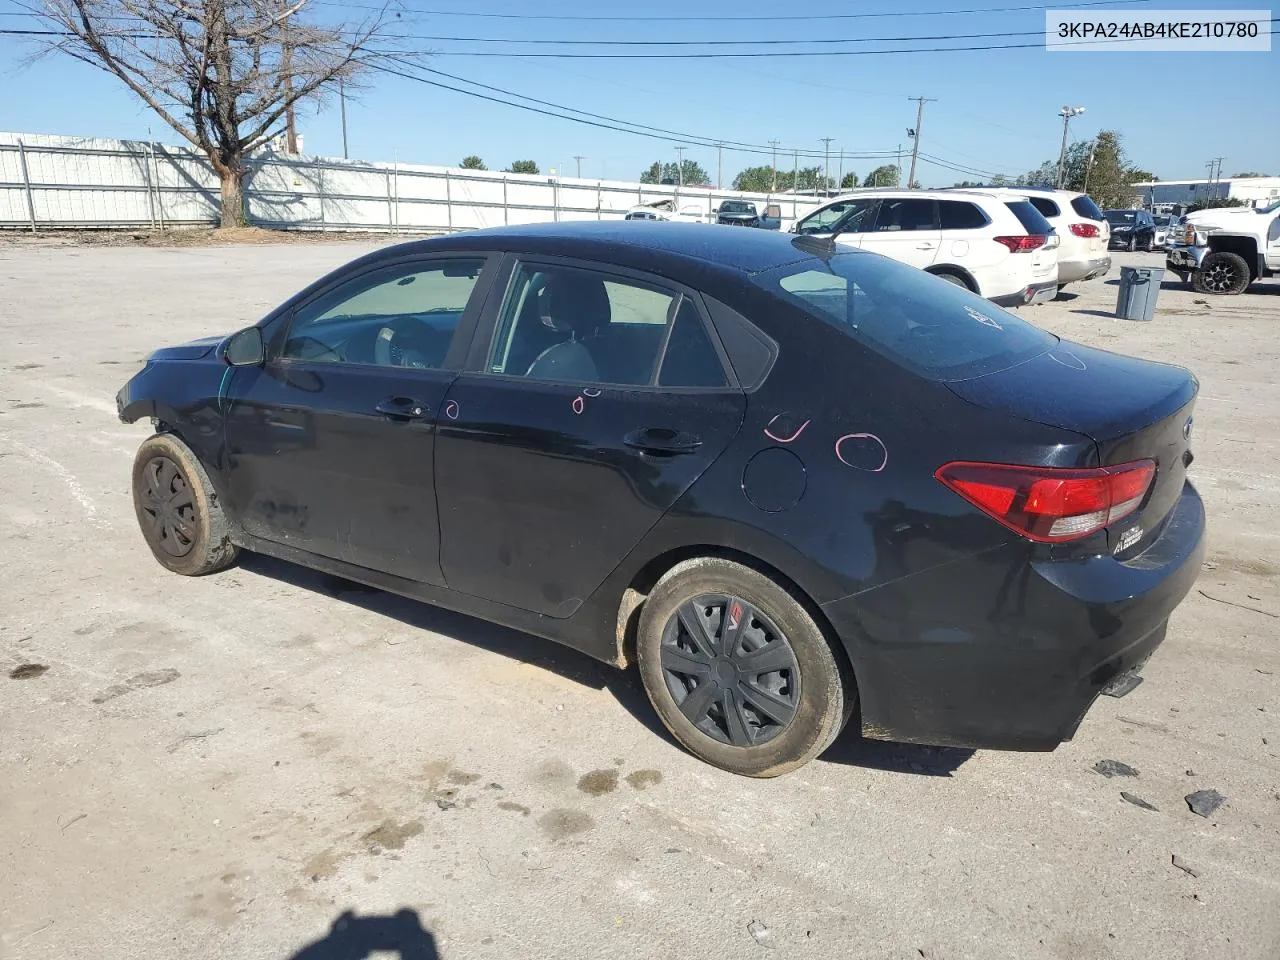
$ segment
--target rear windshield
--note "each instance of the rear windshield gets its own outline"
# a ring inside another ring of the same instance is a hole
[[[755,213],[755,207],[748,203],[739,201],[739,202],[728,201],[721,204],[719,211],[721,213]]]
[[[1006,206],[1015,214],[1023,227],[1029,234],[1046,236],[1054,232],[1052,226],[1029,200],[1025,200],[1007,202]]]
[[[837,328],[893,362],[925,378],[937,381],[963,380],[996,372],[1045,353],[1057,343],[1056,338],[963,288],[896,261],[867,254],[852,253],[833,256],[825,261],[814,258],[755,275],[752,280],[764,290],[796,305],[814,317]]]
[[[1105,212],[1105,217],[1108,222],[1113,225],[1121,225],[1134,222],[1136,215],[1135,211],[1110,210]]]
[[[1089,196],[1082,195],[1073,199],[1071,203],[1072,208],[1078,215],[1087,219],[1098,221],[1104,220],[1104,216],[1101,210]]]

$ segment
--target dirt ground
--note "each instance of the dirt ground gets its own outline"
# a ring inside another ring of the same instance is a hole
[[[1047,755],[914,748],[842,738],[823,759],[774,782],[732,778],[688,758],[659,730],[637,681],[549,643],[259,557],[203,580],[170,576],[152,560],[137,531],[129,496],[130,459],[148,427],[117,422],[113,394],[155,346],[239,328],[318,275],[370,248],[368,243],[199,247],[51,247],[9,242],[0,247],[0,938],[5,960],[308,959],[373,955],[460,960],[785,957],[1273,960],[1280,955],[1280,469],[1280,390],[1276,376],[1280,283],[1208,303],[1176,282],[1166,283],[1154,323],[1114,320],[1115,285],[1095,280],[1025,315],[1063,337],[1192,367],[1201,381],[1191,473],[1210,511],[1209,561],[1135,693],[1097,703],[1074,741]],[[1183,796],[1210,788],[1228,798],[1210,817],[1194,815]],[[1128,763],[1138,775],[1105,777],[1092,768],[1102,759]],[[1118,254],[1118,262],[1158,264],[1159,255]]]

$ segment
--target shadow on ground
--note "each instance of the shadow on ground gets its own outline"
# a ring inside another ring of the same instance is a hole
[[[239,569],[342,600],[416,628],[439,633],[479,648],[550,671],[595,690],[605,689],[644,727],[676,749],[682,749],[656,715],[635,669],[621,671],[555,642],[381,590],[264,555],[247,553],[241,555]],[[934,776],[949,776],[974,751],[863,740],[852,724],[822,756],[823,761],[880,770]]]
[[[342,913],[334,922],[326,936],[307,945],[291,956],[288,960],[365,960],[377,954],[381,956],[392,954],[399,960],[441,960],[433,935],[423,927],[416,911],[405,908],[390,916],[380,915],[357,916],[349,911]]]

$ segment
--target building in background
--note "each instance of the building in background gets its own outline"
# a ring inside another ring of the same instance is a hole
[[[1213,199],[1236,199],[1249,206],[1266,206],[1280,199],[1280,177],[1253,177],[1249,178],[1234,178],[1147,182],[1134,184],[1136,204],[1160,212],[1180,212],[1173,208],[1184,208],[1196,202]]]

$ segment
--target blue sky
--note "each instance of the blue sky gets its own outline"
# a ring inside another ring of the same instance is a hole
[[[921,149],[960,166],[1015,175],[1057,156],[1064,103],[1088,108],[1070,127],[1073,141],[1107,128],[1121,131],[1130,160],[1167,180],[1203,176],[1207,159],[1224,156],[1224,174],[1247,169],[1280,174],[1280,124],[1275,122],[1275,92],[1280,86],[1280,48],[1268,53],[1048,53],[1042,47],[994,51],[728,60],[574,60],[462,56],[456,51],[547,52],[654,52],[653,48],[548,47],[415,39],[404,44],[435,51],[428,67],[586,111],[700,136],[761,144],[780,140],[778,167],[791,167],[790,148],[821,152],[823,136],[832,138],[831,175],[837,172],[836,152],[910,151],[906,129],[915,125],[915,95],[937,98],[926,106]],[[931,37],[1027,31],[1031,36],[954,43],[1040,44],[1045,15],[1041,10],[914,16],[907,13],[1032,5],[1038,0],[870,0],[856,3],[816,0],[790,6],[807,14],[889,13],[867,19],[758,21],[717,19],[730,16],[779,16],[785,5],[763,0],[689,0],[679,5],[569,0],[402,0],[401,32],[439,37],[601,40],[773,40],[854,37]],[[654,160],[675,160],[674,144],[537,115],[391,76],[377,75],[347,102],[351,157],[451,165],[475,152],[494,170],[526,157],[572,176],[580,153],[583,176],[632,179]],[[29,46],[12,36],[0,36],[0,128],[17,131],[128,138],[152,138],[175,144],[179,138],[111,76],[67,58],[47,58],[20,68]],[[342,146],[337,106],[298,115],[307,152],[340,157]],[[614,16],[708,16],[700,21],[533,20],[480,17],[476,13]],[[927,187],[980,178],[922,163],[917,176]],[[1155,0],[1134,10],[1239,9],[1243,4]],[[723,178],[770,158],[725,149]],[[715,147],[690,146],[685,153],[717,177]],[[945,46],[946,41],[853,44],[846,49]],[[861,175],[884,160],[853,159],[843,165]],[[38,26],[25,17],[3,16],[0,29]],[[324,20],[339,14],[337,2],[315,7]],[[20,12],[13,0],[0,0],[0,12]]]

